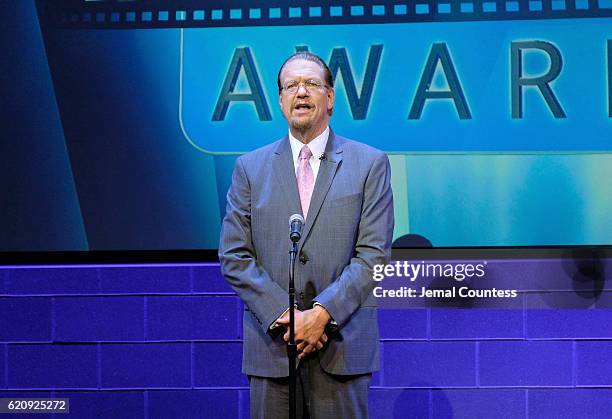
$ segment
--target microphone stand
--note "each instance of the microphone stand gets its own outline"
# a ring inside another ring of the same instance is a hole
[[[297,252],[297,242],[293,240],[290,252],[289,250],[290,262],[289,285],[289,341],[287,347],[289,366],[289,419],[296,419],[296,368],[297,346],[295,342],[295,290],[294,275]]]

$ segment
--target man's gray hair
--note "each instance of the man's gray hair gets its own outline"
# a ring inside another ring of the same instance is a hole
[[[332,74],[329,68],[325,62],[317,55],[310,52],[305,51],[301,51],[293,54],[286,59],[282,65],[278,73],[277,81],[279,92],[280,93],[282,89],[281,80],[281,74],[285,66],[290,62],[297,59],[300,59],[317,63],[323,71],[324,75],[324,81],[327,86],[333,88],[333,81]]]

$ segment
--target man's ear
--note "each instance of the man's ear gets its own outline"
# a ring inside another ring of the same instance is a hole
[[[329,115],[332,115],[334,106],[335,96],[335,90],[331,87],[327,89],[328,102],[327,106],[327,110]]]

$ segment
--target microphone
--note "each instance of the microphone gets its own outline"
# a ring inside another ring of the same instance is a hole
[[[304,219],[302,215],[297,213],[290,216],[289,220],[290,234],[290,240],[294,243],[296,243],[300,240],[304,223]]]
[[[324,152],[319,158],[320,161],[326,160],[327,158]]]

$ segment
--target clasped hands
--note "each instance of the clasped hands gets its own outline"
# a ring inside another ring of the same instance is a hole
[[[315,305],[312,309],[301,311],[295,308],[295,341],[297,345],[298,357],[300,360],[315,351],[321,349],[327,341],[328,337],[324,332],[325,328],[331,317],[325,308],[319,305]],[[289,310],[283,316],[278,319],[276,323],[287,328],[283,338],[287,343],[289,340]]]

